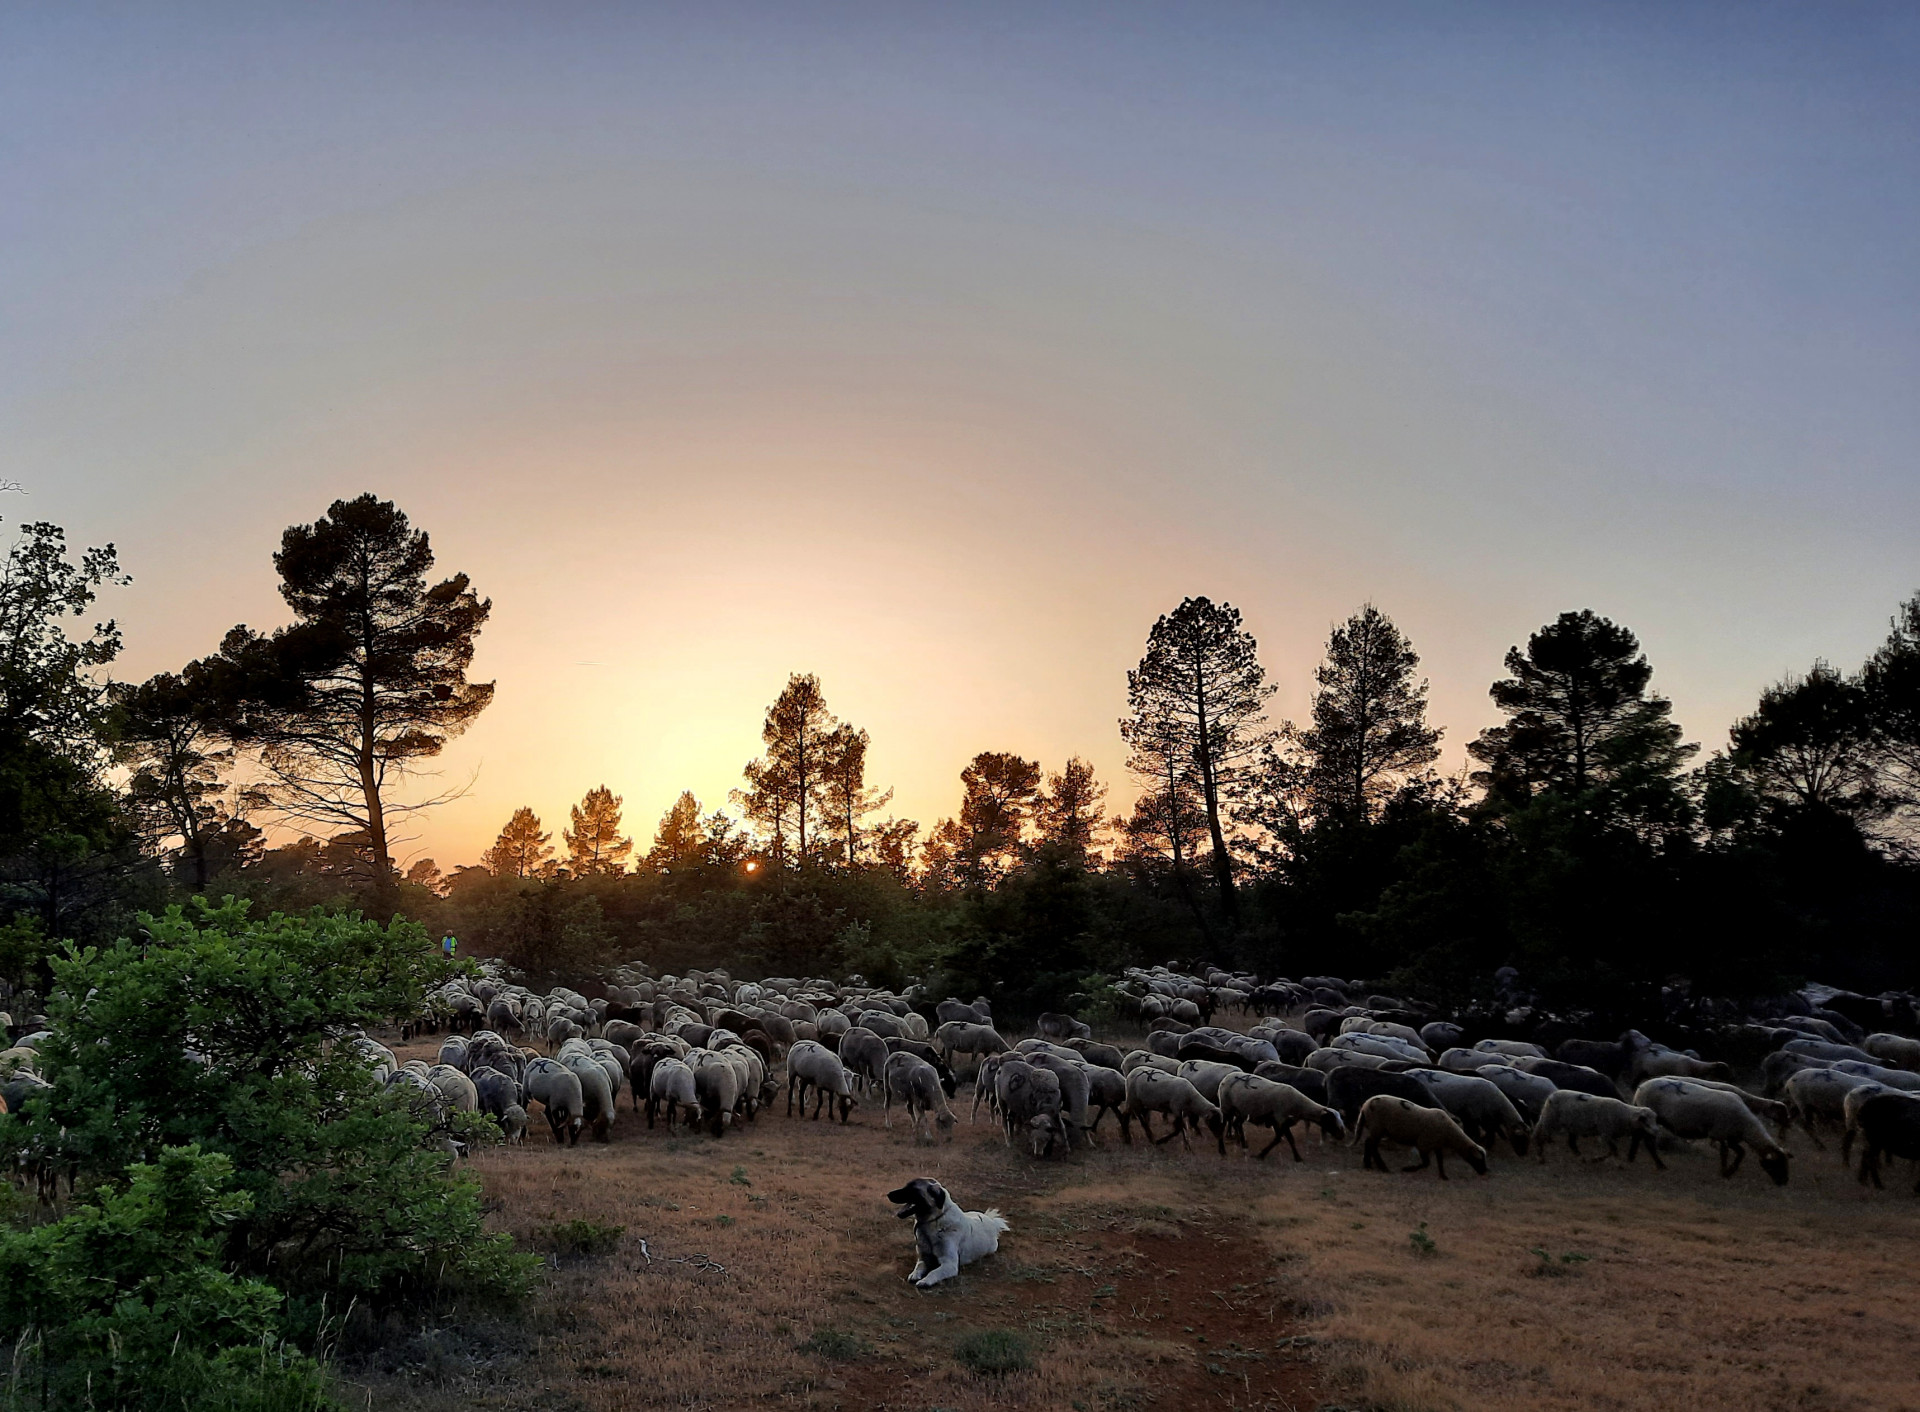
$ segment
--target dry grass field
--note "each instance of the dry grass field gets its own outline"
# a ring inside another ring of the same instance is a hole
[[[1920,1409],[1920,1286],[1911,1277],[1920,1212],[1904,1170],[1884,1193],[1865,1194],[1832,1154],[1802,1148],[1791,1185],[1779,1190],[1751,1167],[1722,1182],[1710,1153],[1676,1152],[1666,1173],[1555,1154],[1546,1168],[1502,1150],[1487,1177],[1363,1173],[1358,1152],[1304,1138],[1302,1165],[1280,1148],[1264,1163],[1206,1148],[1123,1146],[1109,1118],[1095,1150],[1041,1163],[1004,1147],[994,1129],[965,1123],[953,1140],[927,1145],[862,1109],[847,1127],[768,1114],[721,1139],[646,1130],[643,1116],[623,1112],[611,1143],[555,1150],[538,1119],[525,1147],[474,1158],[500,1226],[537,1250],[557,1224],[578,1220],[627,1228],[607,1255],[552,1255],[542,1291],[522,1324],[456,1324],[343,1367],[369,1408],[406,1409],[888,1408],[1202,1409],[1740,1409]],[[936,1175],[969,1207],[999,1205],[1013,1222],[998,1254],[934,1293],[910,1289],[911,1237],[882,1194],[912,1175]],[[970,1337],[1017,1334],[1029,1366],[978,1372],[961,1359]]]

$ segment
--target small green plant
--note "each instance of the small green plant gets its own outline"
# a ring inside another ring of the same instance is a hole
[[[1537,1257],[1539,1263],[1528,1272],[1535,1277],[1558,1277],[1574,1273],[1578,1266],[1588,1262],[1592,1257],[1578,1252],[1562,1252],[1556,1260],[1545,1247],[1532,1247],[1529,1252]]]
[[[1427,1234],[1426,1223],[1422,1221],[1417,1229],[1410,1233],[1409,1240],[1415,1255],[1429,1257],[1437,1254],[1437,1246],[1433,1239]]]
[[[713,1225],[723,1228],[730,1227],[735,1224],[735,1218],[729,1215],[721,1214],[713,1218]]]
[[[746,1168],[742,1165],[736,1165],[733,1169],[730,1179],[731,1184],[746,1186],[753,1185],[746,1174]]]
[[[962,1365],[977,1374],[1000,1375],[1029,1368],[1031,1364],[1028,1343],[1019,1335],[1005,1330],[990,1330],[970,1335],[960,1341],[955,1350],[955,1356]]]
[[[577,1218],[573,1220],[540,1228],[536,1238],[542,1247],[560,1255],[585,1256],[598,1256],[612,1253],[627,1227],[620,1225],[604,1225]]]
[[[798,1351],[809,1353],[834,1361],[845,1362],[854,1361],[864,1356],[870,1351],[866,1343],[854,1334],[830,1329],[819,1329],[797,1346]]]

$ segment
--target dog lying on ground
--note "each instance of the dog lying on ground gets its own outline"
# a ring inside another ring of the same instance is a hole
[[[962,1211],[940,1184],[930,1179],[916,1178],[886,1196],[899,1207],[896,1214],[899,1219],[914,1219],[918,1260],[907,1280],[923,1291],[958,1274],[961,1266],[997,1251],[998,1237],[1010,1227],[997,1209],[974,1212]]]

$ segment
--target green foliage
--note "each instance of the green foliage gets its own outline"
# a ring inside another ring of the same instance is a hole
[[[1031,1366],[1029,1345],[1021,1335],[1006,1330],[989,1330],[966,1336],[955,1347],[955,1357],[962,1365],[977,1374],[998,1375],[1025,1370]]]
[[[1563,1277],[1577,1272],[1578,1266],[1591,1260],[1591,1256],[1577,1252],[1563,1252],[1556,1260],[1545,1247],[1531,1247],[1529,1253],[1537,1257],[1538,1263],[1526,1272],[1533,1277]]]
[[[6,1400],[10,1408],[222,1408],[285,1412],[333,1407],[318,1366],[283,1344],[277,1318],[283,1295],[269,1284],[223,1268],[221,1233],[248,1217],[253,1198],[234,1188],[229,1159],[190,1146],[163,1148],[155,1163],[130,1165],[124,1190],[106,1190],[59,1221],[29,1229],[0,1232],[0,1334],[20,1352]]]
[[[1427,1222],[1421,1222],[1416,1230],[1409,1234],[1410,1244],[1414,1254],[1423,1257],[1430,1257],[1437,1254],[1438,1248],[1436,1243],[1427,1232]]]
[[[447,1175],[425,1119],[383,1090],[343,1039],[382,1016],[414,1012],[446,966],[420,927],[398,920],[384,927],[351,915],[249,918],[247,905],[230,900],[144,917],[145,937],[102,948],[73,949],[53,963],[57,987],[48,1006],[55,1034],[42,1051],[54,1090],[28,1106],[37,1140],[98,1179],[117,1181],[133,1163],[156,1161],[166,1148],[195,1142],[228,1158],[250,1207],[225,1225],[228,1255],[240,1268],[267,1274],[283,1289],[316,1295],[331,1292],[381,1303],[428,1297],[443,1286],[479,1295],[512,1295],[526,1279],[526,1263],[512,1256],[505,1239],[483,1233],[476,1184]]]
[[[610,1254],[617,1246],[626,1229],[624,1225],[601,1224],[578,1218],[544,1227],[535,1234],[540,1246],[559,1255],[582,1256],[599,1256]]]

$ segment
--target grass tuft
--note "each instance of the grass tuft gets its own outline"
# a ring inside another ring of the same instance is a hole
[[[976,1374],[997,1375],[1026,1370],[1031,1366],[1030,1351],[1026,1340],[1018,1334],[1003,1330],[991,1330],[970,1335],[959,1342],[955,1349],[956,1360]]]
[[[834,1329],[820,1329],[796,1346],[798,1350],[834,1361],[843,1362],[856,1361],[871,1352],[870,1347],[856,1335]]]
[[[609,1254],[616,1248],[626,1229],[625,1225],[605,1225],[582,1219],[575,1219],[539,1228],[536,1232],[536,1241],[542,1247],[558,1255],[583,1256],[599,1256]]]

